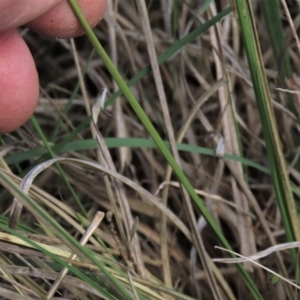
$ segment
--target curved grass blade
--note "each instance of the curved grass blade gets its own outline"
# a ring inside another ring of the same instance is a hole
[[[40,219],[45,220],[49,225],[61,239],[69,244],[71,248],[77,249],[99,268],[103,273],[108,281],[107,282],[113,286],[117,287],[120,294],[126,299],[131,299],[129,291],[113,276],[108,272],[105,266],[98,261],[90,250],[83,246],[65,230],[62,226],[58,224],[56,220],[52,217],[39,205],[28,196],[21,191],[16,184],[14,184],[0,169],[0,181],[3,186],[8,190],[24,204],[26,203],[26,208],[30,211]],[[69,264],[65,263],[56,256],[51,257],[65,267],[69,269],[77,275],[84,280],[87,278],[82,278],[75,268],[70,268]],[[6,231],[11,233],[23,239],[25,238],[18,233],[6,227]],[[97,283],[88,281],[96,290],[98,288]],[[38,249],[44,252],[46,249]],[[29,240],[29,241],[25,240],[32,244],[33,242]],[[0,224],[1,228],[3,226]]]
[[[228,249],[232,248],[224,236],[213,218],[208,211],[202,200],[197,195],[191,183],[176,162],[174,158],[154,127],[142,108],[116,69],[100,43],[87,22],[76,0],[69,0],[69,3],[85,32],[89,38],[92,44],[116,82],[129,102],[132,108],[143,124],[161,152],[193,200],[210,226],[213,230],[221,243]],[[249,290],[255,299],[263,299],[256,286],[249,275],[241,264],[238,264],[237,267],[243,279]]]
[[[139,149],[146,148],[157,149],[157,147],[153,140],[144,138],[105,138],[105,141],[108,148],[113,148],[126,147],[134,149]],[[96,140],[92,139],[86,139],[88,140],[73,141],[66,144],[61,148],[57,152],[54,146],[51,150],[56,154],[70,152],[89,150],[97,149],[98,145]],[[9,165],[24,162],[24,161],[34,159],[47,154],[47,152],[43,147],[34,149],[10,155],[5,158],[5,162]],[[215,156],[215,150],[213,149],[198,146],[187,144],[180,144],[176,144],[179,151],[194,153],[211,156]],[[251,167],[258,170],[262,172],[270,175],[270,171],[269,169],[250,160],[245,158],[230,154],[224,154],[224,159],[233,160],[239,162],[248,167]],[[168,141],[164,141],[167,147],[169,147]]]

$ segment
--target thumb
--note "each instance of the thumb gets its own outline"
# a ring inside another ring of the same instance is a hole
[[[45,1],[35,0],[8,0],[10,1],[4,0],[0,0],[0,31],[3,32],[23,25],[37,18],[45,13],[50,10],[61,2],[64,0],[49,0]]]
[[[5,133],[15,130],[28,120],[35,108],[37,103],[39,94],[38,75],[32,57],[28,48],[24,41],[20,36],[16,29],[0,34],[0,92],[0,133]]]
[[[63,1],[50,10],[46,13],[30,22],[26,26],[33,30],[43,34],[51,37],[62,38],[69,38],[79,36],[83,34],[84,32],[79,23],[77,19],[68,2],[69,1]],[[78,3],[91,27],[94,27],[100,20],[103,16],[105,12],[106,6],[106,0],[78,0]]]

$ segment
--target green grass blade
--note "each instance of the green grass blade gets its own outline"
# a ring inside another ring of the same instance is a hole
[[[73,101],[79,91],[80,85],[78,82],[70,96],[68,101],[62,113],[63,115],[67,115],[71,107],[72,107]],[[63,119],[61,116],[57,121],[57,122],[51,134],[49,139],[50,141],[54,141],[59,131],[59,130],[63,123]],[[94,55],[94,49],[87,60],[87,63],[82,72],[82,76],[84,77],[86,73],[92,59]]]
[[[205,24],[201,25],[190,33],[175,43],[168,49],[160,55],[157,58],[158,63],[161,64],[166,61],[170,58],[186,45],[196,38],[212,26],[221,20],[233,10],[229,7],[220,13],[209,20]],[[135,75],[132,79],[127,82],[128,87],[132,86],[138,82],[148,74],[151,72],[151,67],[147,66]],[[105,107],[111,105],[118,97],[122,95],[122,90],[120,90],[111,95],[105,103]]]
[[[56,164],[56,166],[58,170],[66,185],[70,191],[82,213],[86,218],[87,216],[87,214],[84,208],[81,203],[81,202],[73,188],[69,182],[64,172],[61,168],[59,164]],[[32,123],[33,121],[34,126],[43,142],[47,150],[50,157],[54,159],[55,155],[46,138],[43,132],[34,116],[32,116],[31,119]]]
[[[131,299],[129,293],[119,281],[113,276],[109,272],[106,267],[101,264],[95,257],[91,251],[82,245],[74,238],[60,225],[43,209],[33,200],[29,196],[25,194],[0,170],[0,180],[1,184],[23,203],[31,213],[32,213],[40,219],[45,220],[53,230],[57,236],[59,236],[63,241],[68,242],[70,246],[76,248],[101,270],[105,276],[105,277],[112,286],[117,287],[120,294],[124,296],[124,299]],[[92,286],[97,289],[97,283],[95,287],[94,283]],[[58,260],[59,258],[52,257],[53,259]],[[65,265],[61,262],[66,268],[68,266]],[[17,232],[13,234],[17,236]],[[6,231],[10,231],[7,228]],[[38,249],[42,251],[44,250]],[[82,279],[85,280],[85,278]]]
[[[0,229],[4,232],[6,232],[17,237],[27,243],[35,249],[46,255],[52,259],[56,262],[61,266],[66,268],[72,273],[80,279],[92,287],[104,296],[109,298],[110,299],[117,299],[115,296],[108,292],[100,286],[99,282],[94,281],[92,280],[81,271],[63,260],[56,255],[52,253],[38,244],[34,242],[27,237],[16,231],[2,224],[0,224]],[[44,295],[40,295],[41,298]]]
[[[289,57],[287,51],[285,51],[285,42],[284,32],[282,26],[279,1],[277,0],[261,0],[261,5],[267,27],[269,37],[274,55],[276,64],[279,71],[279,76],[282,78],[291,78],[292,72]]]
[[[108,148],[117,148],[126,147],[136,149],[141,149],[146,148],[157,149],[157,147],[153,140],[144,138],[105,138],[105,142]],[[97,149],[98,145],[96,140],[92,139],[88,139],[86,140],[74,141],[67,143],[62,147],[58,149],[54,146],[51,150],[56,154],[62,153]],[[29,150],[7,156],[4,161],[9,165],[22,162],[39,157],[44,155],[48,155],[48,152],[43,148],[38,148]],[[224,153],[224,159],[233,160],[239,162],[248,167],[251,167],[269,175],[271,170],[248,159],[234,155]],[[183,144],[179,143],[181,144],[177,144],[177,150],[211,156],[215,156],[215,149],[213,149],[187,144]],[[164,142],[169,149],[169,145],[167,141]]]
[[[208,211],[203,202],[198,196],[190,182],[176,162],[174,158],[145,113],[124,81],[116,69],[87,22],[76,0],[68,0],[81,25],[86,33],[95,49],[103,61],[112,76],[129,102],[135,112],[167,161],[199,209],[204,217],[215,233],[220,241],[227,249],[231,249],[231,246],[223,235],[213,218]],[[244,281],[255,299],[263,299],[256,286],[241,264],[238,264],[237,266]]]
[[[300,240],[299,223],[297,212],[290,187],[289,180],[283,155],[276,122],[265,72],[258,38],[256,30],[255,20],[253,14],[251,1],[243,0],[235,0],[233,5],[236,7],[236,13],[240,25],[247,56],[250,71],[257,103],[264,136],[266,144],[269,161],[271,169],[271,173],[284,227],[288,241]],[[295,250],[292,250],[293,257],[293,261],[296,261]]]
[[[289,55],[287,47],[288,40],[285,36],[284,30],[281,17],[280,5],[279,0],[262,0],[261,5],[267,29],[269,38],[271,45],[276,66],[278,71],[278,86],[284,89],[291,88],[292,84],[291,84],[294,80],[292,74],[292,69]],[[284,94],[287,100],[288,106],[293,112],[299,116],[298,110],[297,110],[294,102],[294,98],[289,94]]]

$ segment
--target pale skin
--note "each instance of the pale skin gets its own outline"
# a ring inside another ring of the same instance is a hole
[[[39,84],[37,71],[31,54],[26,44],[20,35],[17,28],[24,25],[40,33],[51,37],[66,38],[75,37],[84,34],[75,16],[66,0],[49,0],[45,1],[37,0],[0,0],[0,134],[10,132],[22,126],[30,117],[34,111],[38,101],[39,95]],[[100,20],[105,12],[106,4],[106,0],[77,0],[83,11],[91,26],[95,26]]]

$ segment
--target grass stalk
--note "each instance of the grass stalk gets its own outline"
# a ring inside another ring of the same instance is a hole
[[[87,22],[76,0],[68,0],[71,6],[85,32],[90,40],[96,51],[103,61],[110,73],[129,102],[135,112],[165,158],[170,165],[182,184],[185,188],[203,215],[207,222],[211,227],[222,244],[226,249],[231,249],[231,247],[205,206],[202,200],[199,198],[190,182],[179,166],[154,127],[138,102],[116,69]],[[249,290],[255,299],[262,299],[262,297],[253,281],[241,264],[236,264],[242,277]]]
[[[269,89],[264,66],[258,37],[255,22],[251,1],[245,0],[236,0],[232,1],[232,6],[236,8],[234,12],[239,22],[247,56],[252,81],[260,118],[266,145],[273,183],[286,235],[288,241],[300,240],[300,232],[299,221],[294,201],[289,182],[286,165],[282,151],[281,143],[279,138],[278,129],[274,113]],[[293,262],[296,262],[296,250],[291,250]]]

